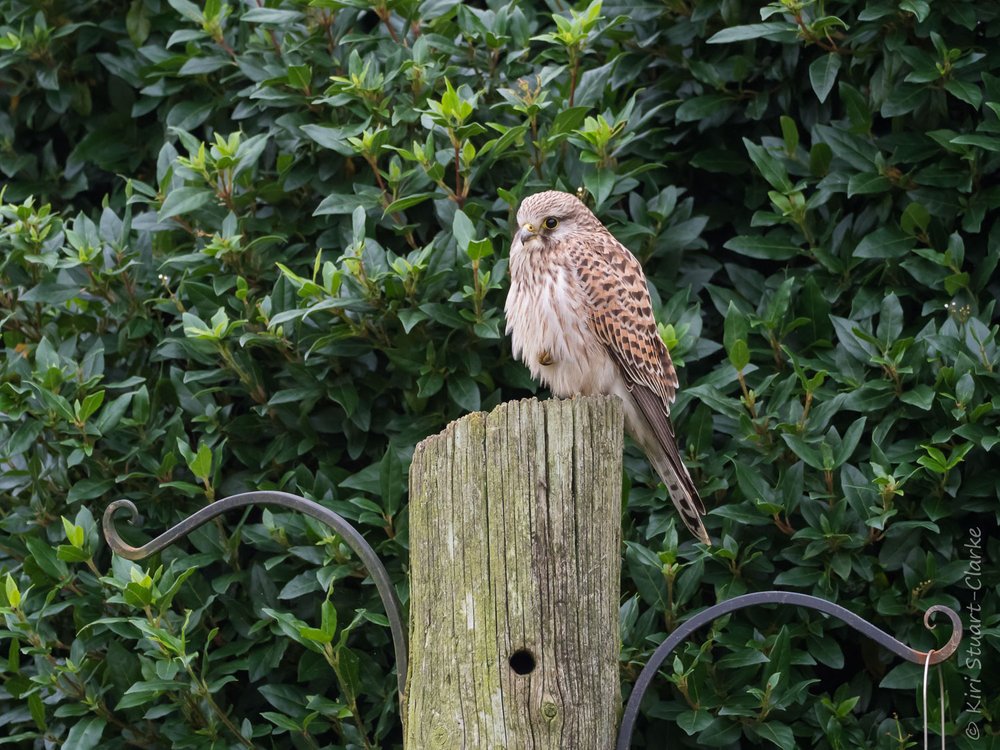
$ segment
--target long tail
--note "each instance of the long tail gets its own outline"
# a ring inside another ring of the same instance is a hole
[[[635,384],[624,396],[626,425],[629,432],[643,449],[653,468],[665,484],[672,501],[685,525],[698,540],[709,546],[711,542],[702,520],[706,510],[692,479],[680,456],[669,414],[659,399],[648,389]]]
[[[681,462],[679,472],[665,450],[656,445],[646,450],[647,458],[665,485],[672,501],[684,524],[695,537],[706,545],[711,547],[711,541],[702,521],[702,517],[706,511],[702,501],[685,466]]]

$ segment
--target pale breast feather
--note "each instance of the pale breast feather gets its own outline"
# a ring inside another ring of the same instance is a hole
[[[514,354],[532,367],[540,355],[547,353],[556,361],[565,360],[569,355],[569,351],[583,343],[572,341],[585,333],[580,323],[584,318],[578,306],[577,295],[567,282],[567,273],[557,266],[534,274],[529,278],[512,283],[506,307],[508,331],[511,335]]]
[[[526,260],[522,258],[512,258],[510,290],[505,308],[508,332],[511,336],[513,354],[527,365],[533,377],[548,386],[555,395],[562,397],[582,393],[595,393],[607,385],[604,381],[613,376],[613,369],[603,347],[590,328],[584,299],[573,272],[557,264],[550,264],[543,269],[516,262]]]

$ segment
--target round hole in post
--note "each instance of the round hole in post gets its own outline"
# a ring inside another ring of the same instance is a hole
[[[535,657],[530,650],[522,648],[514,652],[509,658],[509,663],[511,668],[516,674],[521,675],[529,674],[535,669],[536,663]]]

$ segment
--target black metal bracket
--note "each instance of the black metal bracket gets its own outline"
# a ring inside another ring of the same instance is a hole
[[[342,516],[315,502],[293,494],[275,491],[255,491],[235,495],[216,501],[194,513],[141,547],[132,547],[122,540],[115,527],[113,517],[119,509],[128,509],[133,525],[138,519],[138,510],[131,501],[124,499],[114,501],[105,510],[102,521],[104,535],[111,549],[119,555],[131,560],[141,560],[167,547],[216,517],[232,509],[252,505],[275,505],[301,512],[327,525],[335,531],[359,557],[374,581],[388,619],[393,642],[397,673],[397,685],[401,706],[404,702],[408,658],[405,626],[402,614],[402,607],[388,573],[375,551],[358,531]]]
[[[949,658],[958,648],[962,634],[962,625],[959,615],[951,608],[933,604],[924,614],[925,627],[933,629],[930,619],[937,611],[945,614],[951,622],[952,630],[949,640],[943,648],[926,652],[915,650],[843,607],[815,596],[785,591],[765,591],[738,596],[719,603],[697,613],[672,632],[658,647],[639,675],[628,701],[623,717],[615,750],[626,750],[630,747],[641,702],[660,667],[677,646],[686,640],[699,628],[719,617],[738,610],[761,604],[791,605],[814,610],[833,616],[895,654],[911,662],[922,664],[937,664]]]

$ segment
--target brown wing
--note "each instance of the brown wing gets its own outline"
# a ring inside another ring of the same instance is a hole
[[[670,404],[674,398],[678,382],[668,351],[657,331],[645,277],[640,265],[633,255],[610,234],[605,231],[592,233],[586,240],[578,239],[573,242],[570,255],[582,288],[590,302],[589,321],[591,328],[615,360],[629,384],[644,386],[659,398],[664,416],[668,416]]]
[[[705,509],[679,453],[669,412],[678,386],[677,376],[668,352],[657,330],[645,277],[640,265],[633,255],[609,233],[602,231],[573,242],[570,255],[583,290],[589,301],[589,325],[616,363],[636,403],[652,429],[675,475],[685,487],[700,513],[704,515]]]

